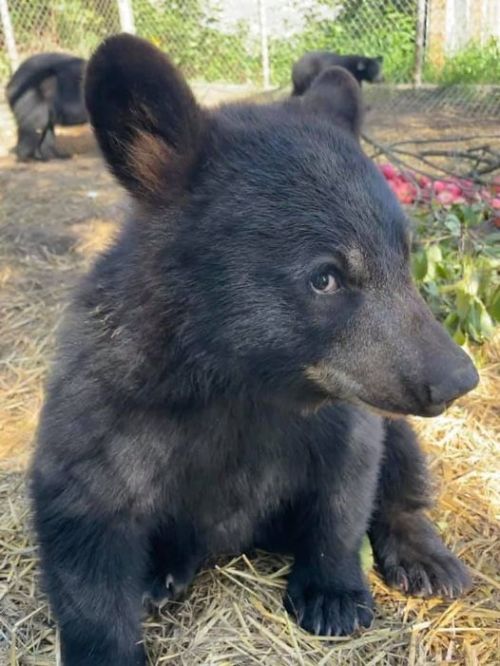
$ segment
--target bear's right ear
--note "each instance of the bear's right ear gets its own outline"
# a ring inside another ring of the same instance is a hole
[[[303,109],[320,114],[353,135],[359,140],[364,113],[362,96],[360,86],[352,74],[347,70],[338,66],[333,66],[325,70],[313,80],[312,84],[302,98]]]
[[[125,34],[108,38],[89,60],[85,82],[85,100],[98,143],[110,168],[118,179],[136,199],[150,203],[172,199],[187,185],[189,177],[200,151],[205,122],[205,118],[185,80],[164,54],[145,40]]]

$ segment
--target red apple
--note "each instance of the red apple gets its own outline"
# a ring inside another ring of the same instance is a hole
[[[380,170],[384,176],[387,180],[393,180],[397,175],[397,171],[396,169],[392,164],[388,163],[384,163],[379,165]]]
[[[398,197],[401,203],[406,204],[410,204],[414,202],[417,193],[415,187],[410,183],[406,182],[401,184],[398,189]]]
[[[417,181],[419,185],[422,189],[427,189],[431,187],[432,185],[432,180],[427,176],[423,175],[419,175]]]
[[[447,182],[446,185],[446,190],[451,193],[456,197],[461,196],[462,194],[462,190],[460,186],[457,183],[453,182]]]
[[[451,192],[447,190],[443,190],[438,193],[436,198],[439,203],[443,205],[450,205],[454,203],[456,199],[456,195]]]
[[[477,189],[472,180],[465,179],[456,180],[462,191],[463,196],[465,196],[467,200],[472,201],[477,199]]]

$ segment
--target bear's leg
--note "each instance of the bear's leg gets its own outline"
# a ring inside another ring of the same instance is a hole
[[[42,159],[39,150],[41,142],[49,124],[50,120],[50,111],[49,106],[36,90],[29,89],[15,104],[13,109],[18,128],[18,140],[16,148],[16,153],[19,160],[24,161],[32,159]]]
[[[141,639],[141,596],[144,573],[146,537],[131,520],[127,521],[117,515],[105,519],[99,514],[83,516],[68,506],[65,511],[56,507],[57,500],[38,487],[35,499],[35,517],[41,550],[42,571],[46,589],[60,628],[62,660],[63,666],[143,666],[145,659]]]
[[[322,515],[329,510],[327,501],[310,506],[309,517],[311,524],[310,534],[303,533],[303,544],[295,549],[295,561],[289,578],[285,600],[285,606],[288,612],[294,616],[302,628],[317,635],[349,635],[361,627],[370,627],[373,617],[373,601],[362,572],[359,556],[359,552],[365,529],[364,520],[360,529],[344,520],[341,526],[325,522],[321,528]],[[339,526],[342,532],[350,531],[348,538],[339,535],[338,530]],[[327,536],[327,529],[332,533]]]
[[[372,517],[369,532],[377,568],[387,584],[398,588],[405,593],[420,596],[439,595],[454,597],[464,592],[470,585],[469,576],[464,566],[444,545],[436,530],[424,513],[430,502],[426,464],[415,434],[408,423],[401,419],[395,421],[387,420],[383,460],[377,494],[376,507]]]
[[[52,120],[46,128],[40,141],[39,150],[40,160],[46,161],[54,158],[63,159],[71,157],[70,155],[57,149],[54,125],[53,125]]]
[[[41,159],[45,161],[55,158],[56,159],[69,159],[72,154],[59,150],[56,143],[55,126],[53,120],[51,119],[48,125],[40,142],[39,148]]]
[[[177,599],[183,595],[192,581],[204,558],[200,543],[194,529],[172,521],[165,521],[155,529],[150,540],[149,564],[146,582],[146,591],[144,597],[144,601],[147,607],[149,602],[160,607],[168,600]]]
[[[290,531],[294,533],[293,553],[295,558],[285,597],[285,606],[303,628],[318,635],[349,635],[359,628],[370,626],[373,618],[373,601],[361,568],[360,547],[372,512],[382,449],[382,429],[375,419],[371,435],[369,429],[356,427],[347,436],[339,432],[333,424],[330,429],[323,428],[318,440],[317,459],[313,464],[310,484],[305,495],[296,503]]]
[[[37,150],[39,142],[39,135],[36,130],[30,128],[20,127],[18,129],[18,137],[15,151],[17,156],[20,161],[27,161],[35,158],[35,154]]]

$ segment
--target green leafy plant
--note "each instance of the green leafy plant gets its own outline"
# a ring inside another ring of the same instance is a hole
[[[412,263],[414,276],[424,297],[436,315],[444,324],[457,343],[462,345],[468,342],[482,343],[491,337],[495,326],[500,320],[500,282],[499,278],[500,260],[500,232],[491,221],[491,213],[484,203],[469,205],[456,205],[449,209],[436,207],[421,215],[418,224]]]
[[[289,34],[271,34],[269,40],[272,85],[282,86],[290,84],[292,64],[307,51],[324,50],[384,57],[384,77],[390,83],[408,83],[414,79],[417,2],[413,0],[317,0],[305,4],[299,0],[290,0],[296,5],[297,15],[303,19],[300,25],[290,26]],[[262,80],[260,41],[257,32],[251,30],[248,21],[242,21],[229,31],[222,28],[219,20],[221,3],[200,0],[131,0],[137,33],[166,51],[191,79],[213,82],[261,84]],[[57,49],[65,49],[87,57],[105,36],[119,30],[119,20],[116,0],[17,0],[9,4],[19,52],[23,57],[37,51]],[[424,75],[425,80],[444,85],[474,83],[500,83],[500,39],[492,38],[483,45],[472,41],[456,55],[448,57],[442,67],[427,63]],[[10,69],[8,60],[0,55],[0,79],[5,80]]]
[[[109,34],[116,31],[119,26],[117,5],[108,0],[101,2],[94,0],[41,0],[35,2],[30,0],[17,0],[9,5],[18,51],[23,57],[41,51],[48,51],[56,49],[65,49],[87,58],[102,39]]]
[[[255,48],[250,48],[248,25],[241,21],[233,32],[224,32],[218,29],[218,9],[216,5],[208,7],[199,0],[185,0],[181,2],[163,2],[152,3],[147,0],[135,0],[133,6],[137,33],[168,53],[189,79],[198,79],[208,82],[219,81],[237,83],[261,80],[260,57],[251,54],[259,51]]]
[[[365,535],[363,539],[360,552],[360,556],[361,564],[363,571],[367,574],[373,569],[374,561],[373,551],[371,545],[368,535]]]
[[[491,37],[484,45],[474,41],[470,42],[456,54],[447,58],[442,67],[437,68],[430,63],[426,68],[426,80],[443,85],[478,84],[500,84],[500,39]]]

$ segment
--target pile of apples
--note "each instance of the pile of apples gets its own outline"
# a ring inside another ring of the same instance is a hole
[[[435,201],[444,206],[450,206],[454,204],[463,204],[484,201],[496,212],[500,214],[500,175],[495,176],[492,180],[489,188],[480,188],[471,180],[456,178],[452,178],[445,180],[433,180],[427,176],[416,174],[410,171],[398,170],[392,163],[383,163],[378,165],[381,172],[402,204],[411,204],[422,202]]]

